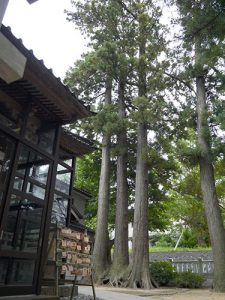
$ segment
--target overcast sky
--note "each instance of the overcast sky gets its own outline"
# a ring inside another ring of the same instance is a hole
[[[3,24],[11,27],[12,32],[17,38],[21,38],[26,48],[33,50],[35,56],[39,59],[43,59],[46,66],[53,69],[53,73],[58,77],[63,78],[66,71],[71,65],[72,66],[75,60],[80,58],[81,54],[85,51],[85,41],[78,30],[76,30],[74,24],[66,20],[66,15],[63,10],[71,8],[70,0],[40,0],[30,6],[26,0],[9,0],[9,4],[5,16],[3,20]]]

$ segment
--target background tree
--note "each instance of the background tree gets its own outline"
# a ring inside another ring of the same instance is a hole
[[[220,64],[224,57],[223,52],[224,33],[221,29],[224,22],[223,11],[224,13],[224,6],[222,1],[194,1],[185,2],[177,0],[176,3],[179,11],[181,24],[183,28],[183,45],[182,52],[186,55],[184,66],[188,80],[195,86],[196,92],[194,95],[196,101],[197,145],[197,150],[200,168],[200,175],[201,187],[205,210],[213,251],[214,262],[215,266],[214,273],[214,288],[218,291],[225,291],[225,285],[224,281],[225,271],[225,243],[224,228],[215,185],[214,169],[213,162],[215,144],[213,140],[212,130],[215,125],[218,129],[219,124],[210,120],[211,109],[216,101],[212,98],[218,98],[221,93],[217,90],[218,84],[221,79],[215,70],[220,70]],[[192,61],[186,58],[193,57]]]

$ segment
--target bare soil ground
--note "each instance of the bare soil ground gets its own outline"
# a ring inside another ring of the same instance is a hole
[[[216,293],[214,292],[210,289],[193,289],[171,288],[166,288],[149,290],[131,289],[109,288],[107,289],[111,291],[123,293],[135,295],[143,297],[143,300],[152,300],[150,299],[159,300],[225,300],[225,293]],[[104,290],[108,290],[106,289],[104,288]]]

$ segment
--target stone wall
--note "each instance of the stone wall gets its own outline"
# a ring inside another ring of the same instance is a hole
[[[150,261],[162,261],[171,259],[183,261],[193,260],[197,260],[200,258],[203,260],[213,260],[212,253],[211,251],[198,251],[178,252],[172,251],[174,252],[156,252],[150,253]]]

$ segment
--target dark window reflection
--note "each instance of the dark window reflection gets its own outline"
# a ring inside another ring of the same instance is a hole
[[[40,146],[43,150],[51,154],[53,153],[53,149],[55,137],[55,132],[56,132],[55,128],[50,128],[49,130],[49,126],[43,125],[44,122],[38,117],[34,110],[29,114],[28,119],[28,121],[25,134],[25,138],[35,144]]]
[[[68,203],[68,199],[66,198],[64,198],[56,194],[55,193],[54,198],[52,211],[51,222],[53,223],[57,223],[61,225],[66,225],[67,221]]]
[[[5,284],[7,271],[8,267],[9,260],[4,258],[0,258],[0,283],[1,285]]]
[[[34,272],[35,262],[34,260],[16,259],[10,258],[12,259],[4,258],[0,258],[0,284],[1,286],[6,285],[32,285]]]
[[[13,99],[1,91],[0,92],[0,123],[18,133],[20,133],[22,124],[23,117],[22,116],[22,106]]]
[[[8,176],[8,174],[10,170],[10,162],[11,164],[13,154],[14,146],[13,142],[4,134],[0,132],[0,186],[5,186]]]
[[[31,260],[14,259],[12,262],[12,264],[11,269],[9,273],[8,284],[17,284],[32,285],[34,272],[35,262]]]
[[[39,136],[39,144],[38,144],[42,149],[51,154],[53,153],[53,149],[55,138],[55,127],[54,129],[46,130],[47,129],[40,131]]]
[[[4,192],[0,191],[0,206],[1,206],[3,199],[3,193]]]
[[[42,211],[42,207],[26,199],[23,200],[19,197],[15,195],[12,195],[9,212],[1,246],[2,249],[14,249],[18,251],[28,252],[32,253],[36,253],[38,248],[40,232],[41,225]]]

